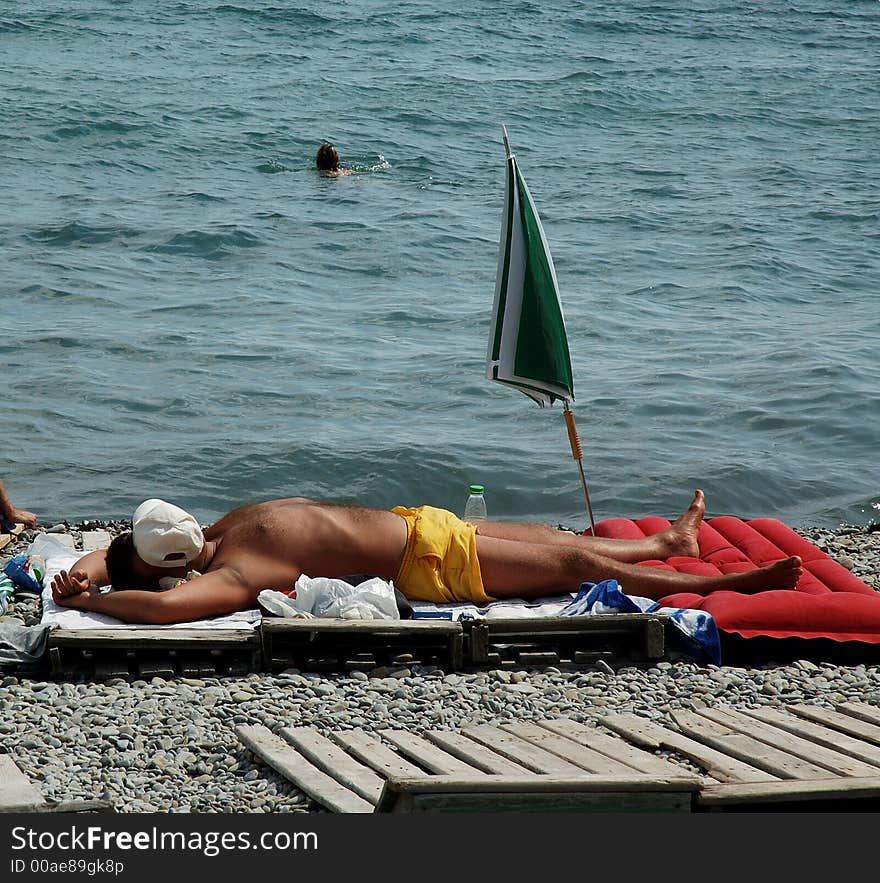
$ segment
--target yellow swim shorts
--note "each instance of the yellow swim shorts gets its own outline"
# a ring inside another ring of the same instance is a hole
[[[485,593],[476,551],[475,526],[460,519],[449,511],[429,506],[406,508],[398,506],[390,510],[406,519],[408,536],[403,558],[395,584],[408,599],[440,603],[469,602],[481,605],[495,600]]]

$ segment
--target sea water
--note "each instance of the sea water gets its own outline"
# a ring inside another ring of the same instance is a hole
[[[793,524],[868,523],[879,500],[880,382],[878,284],[880,277],[880,5],[875,2],[517,2],[283,2],[23,0],[0,7],[0,259],[3,480],[15,503],[38,512],[42,521],[127,517],[144,497],[165,496],[208,521],[245,500],[298,495],[382,506],[430,504],[462,510],[470,482],[484,483],[492,517],[586,524],[584,497],[560,408],[545,409],[484,377],[504,188],[503,123],[542,218],[558,275],[575,383],[574,408],[595,517],[676,514],[702,486],[711,513],[777,517]],[[327,138],[354,174],[333,179],[316,175],[313,155]]]

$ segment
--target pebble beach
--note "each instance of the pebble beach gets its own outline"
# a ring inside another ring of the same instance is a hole
[[[307,813],[324,811],[239,743],[233,728],[239,724],[262,724],[276,732],[283,726],[310,726],[325,732],[348,729],[455,730],[470,724],[569,718],[592,726],[610,712],[632,712],[674,728],[670,712],[704,706],[754,707],[809,703],[827,707],[854,700],[880,705],[880,663],[836,664],[813,658],[754,666],[714,665],[677,660],[642,667],[602,663],[570,671],[554,667],[456,673],[420,666],[330,676],[292,669],[274,675],[107,681],[51,680],[0,667],[0,752],[8,753],[48,801],[107,799],[120,813]],[[880,526],[870,522],[865,526],[842,525],[835,529],[810,528],[798,531],[880,592]],[[40,622],[40,600],[21,595],[2,618],[31,626]],[[79,545],[82,530],[106,529],[113,535],[126,527],[123,522],[90,522],[54,525],[52,531],[70,533]],[[26,549],[35,533],[27,530],[0,553],[3,562]]]

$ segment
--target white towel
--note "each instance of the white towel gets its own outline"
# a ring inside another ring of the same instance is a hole
[[[195,621],[162,625],[142,623],[128,623],[107,615],[60,606],[52,599],[51,580],[63,569],[69,571],[85,553],[71,549],[56,537],[48,534],[39,534],[28,547],[27,554],[43,557],[47,565],[42,594],[43,613],[41,622],[56,628],[75,629],[119,628],[130,629],[217,629],[253,631],[261,622],[261,614],[258,608]]]
[[[440,619],[457,621],[461,620],[490,618],[501,619],[546,617],[560,615],[562,610],[573,601],[576,593],[570,593],[563,595],[540,598],[529,601],[518,599],[495,601],[481,607],[467,603],[442,603],[411,601],[413,619]]]

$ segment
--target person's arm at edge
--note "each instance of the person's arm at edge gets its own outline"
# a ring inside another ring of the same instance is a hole
[[[26,510],[19,509],[13,505],[6,491],[2,481],[0,481],[0,517],[5,519],[14,523],[21,523],[30,528],[34,528],[37,523],[37,516],[33,513]]]
[[[106,593],[91,590],[66,597],[53,590],[53,598],[60,605],[109,615],[124,621],[152,624],[166,624],[186,622],[248,609],[255,604],[255,594],[251,588],[230,574],[215,572],[196,578],[167,591],[123,590]]]

